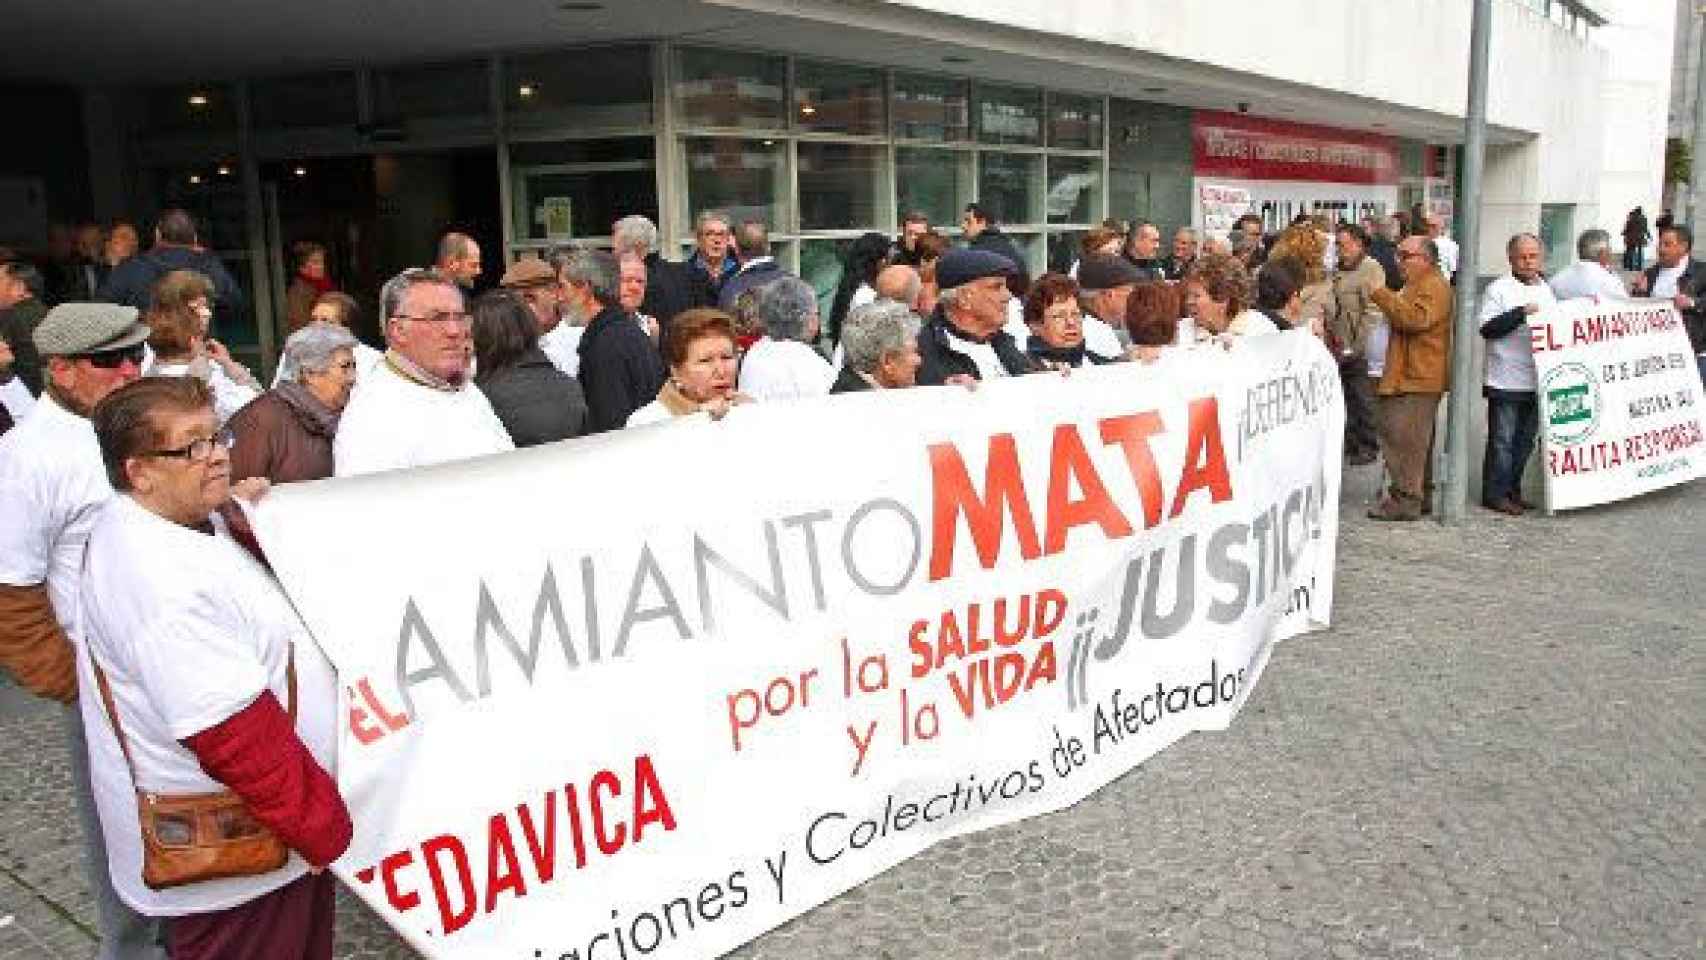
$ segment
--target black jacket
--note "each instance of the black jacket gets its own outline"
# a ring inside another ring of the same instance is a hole
[[[725,312],[732,312],[736,300],[744,291],[761,289],[770,283],[785,276],[792,276],[779,263],[771,259],[746,268],[726,281],[720,289],[718,307]]]
[[[951,347],[948,337],[949,325],[943,310],[939,307],[930,319],[921,329],[918,336],[918,345],[922,361],[917,373],[916,383],[921,386],[941,385],[951,376],[962,374],[981,380],[975,361]],[[1013,376],[1037,371],[1039,367],[1020,348],[1012,336],[1003,330],[996,333],[989,341],[1003,367]]]
[[[867,391],[872,389],[871,385],[850,366],[843,365],[832,385],[830,394],[838,394]]]
[[[712,278],[697,251],[681,264],[685,276],[690,307],[717,307],[722,286],[733,277],[738,269],[738,264],[732,254],[726,256],[720,275]],[[736,264],[731,270],[729,264]]]
[[[133,257],[114,267],[96,297],[102,301],[132,306],[145,313],[150,308],[154,284],[168,272],[175,270],[193,270],[206,275],[215,287],[215,331],[232,329],[244,314],[244,297],[242,290],[217,256],[210,252],[179,246],[161,246]]]
[[[1696,302],[1694,308],[1680,312],[1693,351],[1697,354],[1706,354],[1706,268],[1700,261],[1690,258],[1687,263],[1682,274],[1677,281],[1677,293],[1688,296]],[[1660,267],[1656,263],[1644,272],[1648,296],[1656,282]]]
[[[657,348],[630,315],[617,306],[604,308],[588,325],[578,346],[580,382],[589,414],[585,432],[594,433],[623,428],[630,414],[656,398],[665,381],[664,367]]]
[[[690,298],[682,264],[663,260],[657,253],[651,253],[645,260],[647,271],[647,289],[640,308],[641,312],[658,320],[661,330],[665,330],[676,315],[690,307]]]
[[[526,447],[579,436],[586,432],[588,409],[580,383],[557,369],[540,349],[536,347],[511,364],[491,373],[481,371],[477,383],[517,447]]]

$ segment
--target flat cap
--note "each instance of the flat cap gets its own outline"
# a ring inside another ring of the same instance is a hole
[[[1121,255],[1093,254],[1082,259],[1079,266],[1077,279],[1081,288],[1087,290],[1107,290],[1144,282],[1152,279]]]
[[[936,273],[939,289],[952,289],[972,281],[989,277],[1006,277],[1018,273],[1018,266],[1002,255],[986,250],[967,248],[954,248],[943,254],[937,264]]]
[[[500,286],[506,288],[524,288],[556,283],[557,275],[548,264],[536,257],[522,257],[506,269],[500,281]]]
[[[33,338],[37,351],[44,356],[66,356],[114,351],[143,343],[151,333],[149,326],[139,322],[137,308],[115,304],[88,302],[66,302],[53,307],[35,328]]]

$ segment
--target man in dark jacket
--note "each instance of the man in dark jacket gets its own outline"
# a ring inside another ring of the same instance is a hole
[[[576,249],[562,270],[566,291],[565,306],[579,316],[591,318],[579,342],[579,376],[589,413],[585,431],[595,433],[622,428],[631,413],[655,399],[666,378],[659,350],[630,314],[620,307],[618,286],[619,268],[616,258],[604,251]]]
[[[1633,295],[1671,300],[1680,313],[1703,380],[1706,380],[1706,270],[1691,255],[1693,237],[1690,227],[1673,223],[1661,228],[1658,233],[1657,262],[1634,279],[1632,291]]]
[[[740,270],[740,263],[732,250],[732,221],[728,215],[720,211],[703,211],[696,217],[695,228],[697,249],[683,266],[686,274],[690,305],[697,307],[714,307],[718,305],[722,288]]]
[[[1028,289],[1029,284],[1028,262],[1011,238],[1004,234],[989,212],[976,202],[966,206],[961,222],[961,227],[970,249],[996,253],[1009,260],[1014,266],[1017,287]]]
[[[1020,375],[1038,368],[1004,329],[1010,295],[1007,284],[1015,269],[1010,259],[986,250],[954,249],[943,255],[936,266],[941,293],[937,310],[917,335],[921,363],[915,379],[919,385],[937,385]]]
[[[900,264],[917,268],[922,266],[923,256],[917,241],[931,230],[930,217],[921,211],[914,210],[906,213],[902,220],[900,237],[894,243],[889,260],[891,264]]]
[[[735,245],[741,261],[740,271],[724,283],[719,294],[718,307],[725,312],[732,312],[736,299],[745,291],[761,289],[777,279],[791,275],[773,257],[765,223],[748,219],[736,230]]]
[[[154,284],[165,274],[174,270],[192,270],[204,274],[214,284],[215,300],[215,329],[231,329],[242,315],[244,304],[243,292],[218,257],[201,247],[194,220],[189,213],[173,207],[162,212],[156,226],[154,245],[149,252],[128,259],[113,269],[98,295],[99,300],[134,307],[145,313],[151,307]]]
[[[42,363],[32,336],[48,310],[42,300],[44,284],[41,274],[33,265],[20,261],[0,262],[0,337],[11,349],[14,360],[14,371],[33,395],[40,395],[43,385]]]
[[[630,215],[616,221],[612,230],[614,252],[618,259],[631,254],[646,265],[647,285],[639,312],[657,320],[660,327],[660,344],[672,318],[690,306],[690,295],[683,265],[663,259],[658,251],[659,237],[657,226],[645,216]]]
[[[891,299],[880,299],[851,310],[844,324],[841,344],[845,353],[845,362],[830,390],[831,394],[907,388],[916,385],[921,359],[917,344],[920,322],[908,306]]]

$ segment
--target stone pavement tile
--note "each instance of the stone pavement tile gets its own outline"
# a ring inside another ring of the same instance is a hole
[[[1706,483],[1566,516],[1511,519],[1474,509],[1464,528],[1366,522],[1359,509],[1378,484],[1374,467],[1346,473],[1335,629],[1280,644],[1246,709],[1229,731],[1189,737],[1076,806],[1052,815],[944,843],[730,954],[757,960],[1209,957],[1577,958],[1706,956],[1706,819],[1698,802],[1706,744],[1706,620],[1695,611],[1706,592]],[[12,906],[5,870],[69,899],[73,916],[87,916],[63,770],[63,740],[48,710],[0,709],[0,907],[64,937],[81,928]],[[412,953],[346,893],[340,895],[339,958],[404,958]],[[0,960],[27,948],[0,927]]]

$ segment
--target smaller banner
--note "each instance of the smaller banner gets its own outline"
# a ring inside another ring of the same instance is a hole
[[[1681,319],[1674,306],[1664,300],[1569,300],[1537,316],[1530,326],[1537,370],[1539,413],[1547,507],[1552,510],[1568,510],[1625,499],[1695,479],[1706,473],[1706,433],[1702,419],[1702,387],[1698,366]]]
[[[1217,239],[1225,239],[1238,218],[1251,211],[1252,203],[1250,191],[1245,188],[1203,183],[1199,185],[1198,191],[1201,210],[1201,220],[1204,232]]]

